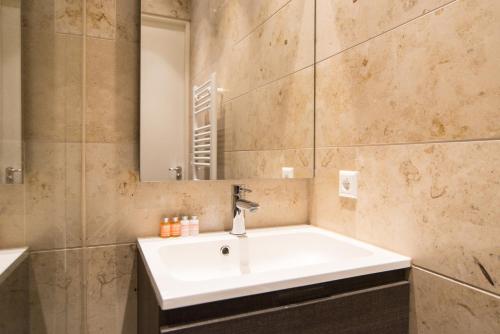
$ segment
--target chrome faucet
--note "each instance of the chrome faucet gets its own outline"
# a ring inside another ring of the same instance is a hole
[[[244,213],[246,210],[250,212],[256,212],[259,208],[259,204],[254,202],[249,201],[243,198],[245,193],[251,192],[251,190],[246,188],[242,185],[233,185],[233,225],[232,229],[231,234],[241,236],[246,234]]]

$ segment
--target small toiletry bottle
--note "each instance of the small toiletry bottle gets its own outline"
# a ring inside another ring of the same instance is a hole
[[[178,217],[173,217],[171,222],[170,223],[170,236],[173,237],[179,237],[181,234],[181,225],[178,219]]]
[[[199,221],[197,217],[198,216],[192,216],[190,222],[190,234],[191,236],[195,236],[199,234]]]
[[[182,218],[180,222],[181,226],[181,236],[184,237],[189,236],[190,234],[190,221],[188,218],[188,216],[182,216]]]
[[[170,229],[169,218],[165,216],[160,224],[160,237],[163,238],[167,238],[171,236]]]

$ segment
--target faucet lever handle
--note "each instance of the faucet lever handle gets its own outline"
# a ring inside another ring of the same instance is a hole
[[[246,189],[244,185],[233,185],[233,193],[235,196],[239,196],[244,194],[245,193],[251,193],[252,191],[251,189],[247,188]]]
[[[240,192],[241,193],[251,193],[252,191],[251,189],[247,188],[246,188],[242,186],[242,188],[241,186],[239,190]]]

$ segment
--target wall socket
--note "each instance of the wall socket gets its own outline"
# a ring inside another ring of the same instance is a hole
[[[351,171],[339,170],[339,196],[342,197],[352,198],[356,199],[358,196],[358,179],[359,171]]]
[[[282,178],[289,179],[295,178],[294,177],[294,168],[292,167],[282,167]]]

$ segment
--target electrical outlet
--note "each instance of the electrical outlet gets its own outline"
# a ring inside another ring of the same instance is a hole
[[[341,197],[354,198],[358,198],[358,179],[359,171],[350,171],[340,170],[339,173],[339,196]]]
[[[282,178],[290,179],[294,178],[294,168],[292,167],[282,167]]]

